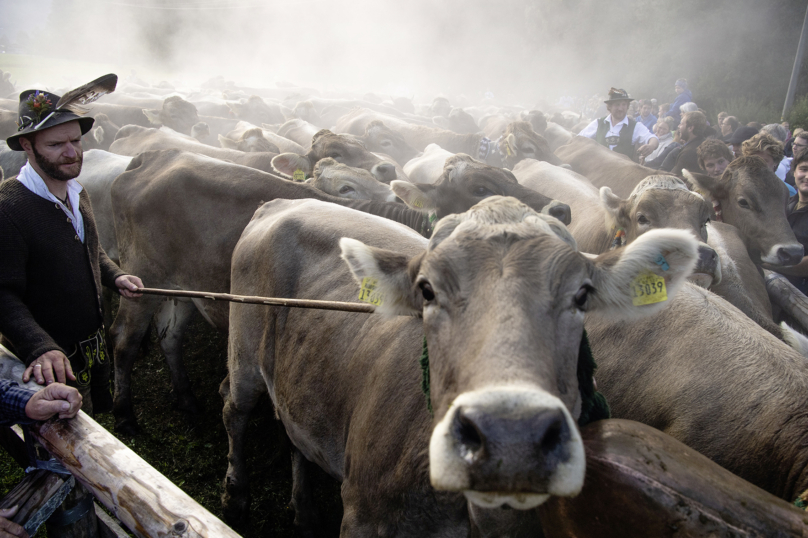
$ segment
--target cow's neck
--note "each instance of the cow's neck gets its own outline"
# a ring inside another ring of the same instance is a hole
[[[474,158],[491,166],[502,168],[504,161],[504,157],[502,153],[502,148],[500,144],[501,137],[496,140],[492,140],[481,134],[474,135],[476,152],[469,152]]]

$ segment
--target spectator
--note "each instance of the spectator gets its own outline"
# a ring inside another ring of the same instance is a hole
[[[578,134],[593,139],[612,150],[625,155],[635,161],[650,154],[658,145],[658,139],[643,124],[631,119],[627,115],[629,103],[633,100],[624,89],[610,88],[609,97],[605,102],[610,115],[593,121]]]
[[[742,152],[743,156],[758,156],[762,158],[770,169],[775,173],[784,156],[783,149],[783,145],[773,136],[765,132],[760,132],[742,143]],[[796,195],[796,190],[786,183],[790,196]],[[785,173],[781,179],[785,181]]]
[[[799,151],[805,148],[808,148],[808,132],[798,128],[794,132],[794,136],[785,147],[790,148],[793,157]],[[785,180],[786,184],[796,188],[794,176],[793,174],[794,166],[792,161],[789,171],[786,176]],[[786,148],[784,148],[784,153],[786,152]]]
[[[651,103],[647,100],[642,100],[640,110],[640,115],[635,119],[644,125],[648,130],[652,130],[657,122],[657,117],[652,114],[652,107]]]
[[[725,118],[729,116],[728,112],[722,111],[717,116],[717,124],[716,124],[720,131],[722,125]]]
[[[698,147],[697,154],[699,167],[707,173],[710,177],[717,178],[721,176],[728,165],[733,159],[733,154],[724,142],[716,139],[707,139]]]
[[[701,143],[704,142],[706,134],[708,128],[706,116],[699,111],[685,113],[682,118],[678,130],[681,140],[684,144],[673,166],[670,171],[675,174],[681,176],[683,168],[695,171],[699,170],[697,150]]]
[[[761,123],[754,121],[747,123],[747,126],[752,127],[753,127],[759,131],[761,130],[763,126]]]
[[[786,211],[787,218],[797,239],[808,252],[808,149],[800,148],[795,151],[792,163],[792,171],[795,181],[797,193],[788,200]],[[783,267],[765,267],[782,274],[804,294],[808,294],[808,256],[805,256],[798,265]]]
[[[664,103],[664,104],[658,106],[658,114],[657,114],[659,118],[665,118],[666,115],[671,105],[670,103]]]
[[[742,156],[742,143],[757,134],[758,130],[753,127],[743,126],[735,130],[726,142],[726,143],[732,147],[735,158]]]
[[[688,112],[693,112],[698,110],[698,109],[697,105],[693,102],[692,101],[682,105],[680,108],[680,114],[684,114]]]
[[[671,131],[670,126],[667,121],[659,121],[655,126],[657,136],[659,140],[659,145],[645,160],[647,164],[644,165],[649,166],[648,162],[652,162],[664,152],[667,147],[674,143],[673,134]]]
[[[647,161],[644,163],[646,167],[661,170],[669,171],[674,165],[682,146],[678,131],[673,133],[673,141],[652,161]],[[666,120],[673,120],[673,118],[665,118],[666,122],[670,127],[670,123]]]
[[[684,104],[692,101],[692,94],[688,87],[687,79],[681,78],[675,81],[675,89],[677,96],[674,102],[670,105],[670,109],[667,111],[666,116],[673,117],[675,121],[680,122],[681,116],[680,107]]]
[[[788,132],[787,128],[780,124],[766,124],[760,131],[770,134],[782,144],[783,144],[784,156],[780,162],[778,167],[775,173],[781,180],[785,181],[788,173],[791,167],[791,156],[785,154],[785,146],[788,136]],[[789,189],[791,192],[791,187]]]
[[[20,387],[16,382],[5,379],[0,379],[0,426],[10,425],[14,423],[29,423],[47,420],[57,414],[63,419],[74,418],[82,406],[82,397],[77,389],[58,383],[53,383],[38,391]],[[17,513],[18,505],[8,509],[0,510],[0,537],[9,537],[28,538],[28,535],[22,527],[10,520]]]
[[[723,142],[728,142],[729,139],[736,130],[740,127],[740,123],[735,116],[727,116],[720,125],[722,138]]]

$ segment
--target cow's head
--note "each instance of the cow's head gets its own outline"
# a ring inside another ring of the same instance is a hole
[[[297,118],[299,118],[311,124],[319,124],[320,120],[320,114],[319,114],[311,101],[303,101],[297,103],[294,108],[293,111]]]
[[[388,155],[401,165],[403,165],[418,154],[416,150],[408,144],[402,135],[390,129],[380,120],[374,120],[367,125],[364,134],[360,139],[369,151],[381,153]]]
[[[329,158],[319,160],[314,169],[313,177],[306,182],[322,191],[335,196],[352,199],[362,199],[394,202],[396,197],[389,185],[379,182],[371,173],[363,169],[350,167]]]
[[[218,136],[219,142],[222,148],[233,149],[245,152],[263,152],[280,153],[280,149],[276,145],[265,138],[261,129],[256,126],[243,132],[240,137],[236,140],[220,135]]]
[[[260,96],[254,95],[244,100],[228,102],[227,105],[235,116],[240,119],[251,123],[255,125],[260,125],[264,123],[272,124],[279,120],[279,116],[282,120],[280,113],[272,109]]]
[[[425,251],[411,258],[346,238],[341,239],[342,255],[356,279],[375,278],[382,303],[376,310],[385,313],[422,316],[429,357],[430,394],[434,415],[429,450],[429,471],[432,485],[439,490],[462,491],[472,503],[485,507],[511,506],[525,510],[543,503],[550,495],[574,496],[582,489],[585,469],[584,449],[576,423],[582,404],[577,377],[578,356],[586,312],[598,312],[611,318],[635,318],[658,312],[668,301],[635,307],[632,292],[638,278],[664,279],[669,299],[677,292],[696,262],[696,239],[682,230],[652,230],[625,248],[612,251],[592,260],[577,251],[574,239],[558,220],[536,212],[513,198],[491,197],[465,212],[440,220]]]
[[[601,201],[606,213],[606,229],[613,233],[624,231],[626,243],[630,243],[647,231],[658,228],[674,228],[687,230],[700,240],[699,247],[699,262],[691,277],[694,282],[706,289],[721,282],[721,268],[719,258],[713,248],[706,244],[708,237],[707,227],[712,213],[712,207],[702,196],[689,190],[683,181],[674,176],[662,175],[648,176],[638,184],[627,200],[623,200],[613,193],[609,187],[602,187],[600,191]]]
[[[778,266],[794,265],[800,262],[804,254],[803,246],[798,242],[786,218],[785,210],[788,197],[787,188],[760,157],[750,156],[736,159],[727,167],[720,178],[712,178],[706,175],[683,171],[683,175],[694,185],[695,189],[709,197],[722,216],[723,221],[736,227],[753,261],[757,263],[762,262]]]
[[[191,136],[197,140],[203,142],[210,137],[210,128],[206,122],[198,122],[192,126],[191,132]]]
[[[508,170],[484,164],[464,154],[458,154],[446,159],[443,174],[435,184],[414,184],[403,181],[393,181],[391,186],[398,197],[412,208],[427,211],[434,211],[439,218],[454,213],[462,213],[484,199],[495,195],[515,197],[535,210],[548,213],[566,224],[570,223],[570,209],[568,205],[551,199],[532,189],[520,185],[513,174]]]
[[[435,116],[432,120],[434,123],[444,129],[452,131],[461,134],[471,134],[479,132],[480,128],[475,121],[473,117],[461,108],[453,108],[448,116]]]
[[[158,111],[151,111],[152,113],[157,112],[157,122],[163,125],[183,134],[190,135],[192,127],[200,121],[196,107],[191,103],[178,96],[170,96],[164,100],[162,108]],[[148,118],[154,122],[153,115],[146,114]]]
[[[504,167],[511,169],[520,161],[526,158],[549,162],[555,165],[563,164],[561,160],[553,153],[544,137],[534,131],[530,123],[526,121],[517,121],[509,124],[503,134],[499,142]]]
[[[361,168],[369,171],[381,182],[388,183],[397,177],[395,165],[380,158],[368,151],[360,141],[350,136],[335,134],[324,128],[313,136],[311,148],[306,155],[300,155],[293,153],[283,153],[272,159],[272,166],[276,171],[288,177],[294,177],[294,173],[298,170],[302,171],[306,177],[311,177],[314,166],[321,159],[330,158],[354,168]]]

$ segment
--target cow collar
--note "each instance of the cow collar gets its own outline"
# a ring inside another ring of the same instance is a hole
[[[717,222],[723,222],[722,208],[721,207],[720,201],[713,199],[712,202],[713,208]]]
[[[482,137],[478,149],[477,158],[479,161],[486,162],[488,156],[497,150],[498,142],[500,140],[493,141],[486,137]]]
[[[597,366],[593,356],[586,331],[584,329],[579,349],[577,371],[578,385],[581,397],[581,411],[578,421],[578,426],[582,427],[592,422],[610,418],[610,409],[604,395],[598,391],[595,385],[594,374]],[[426,402],[430,415],[434,414],[431,400],[430,391],[429,357],[426,337],[424,335],[422,347],[422,353],[419,359],[419,364],[422,374],[421,389],[425,396]]]

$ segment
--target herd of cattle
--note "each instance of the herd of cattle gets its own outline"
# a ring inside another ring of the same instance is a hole
[[[154,322],[182,410],[199,410],[180,355],[183,333],[197,311],[215,328],[229,334],[228,376],[220,386],[230,446],[223,504],[228,520],[243,519],[250,504],[244,433],[258,398],[268,393],[294,447],[293,502],[301,531],[315,534],[305,468],[312,461],[342,483],[343,536],[455,536],[508,534],[480,513],[509,506],[529,511],[551,497],[576,495],[584,484],[584,448],[577,424],[582,405],[577,366],[584,325],[598,366],[596,380],[615,417],[642,422],[674,437],[749,482],[789,502],[808,489],[808,338],[774,319],[760,264],[792,265],[804,256],[783,213],[786,188],[758,157],[739,157],[718,180],[690,170],[681,178],[648,169],[574,133],[573,117],[490,104],[453,109],[443,97],[421,107],[406,99],[326,98],[306,88],[201,88],[191,91],[129,83],[91,107],[97,125],[84,138],[84,165],[79,181],[89,191],[103,249],[128,273],[140,276],[147,287],[356,302],[361,284],[372,281],[380,315],[146,297],[122,301],[110,331],[114,343],[116,429],[137,432],[130,377],[141,340]],[[634,282],[649,274],[664,283],[667,300],[635,307]],[[0,99],[0,139],[16,133],[17,100]],[[6,178],[16,175],[26,156],[2,146],[0,162]],[[417,365],[428,344],[428,377]],[[429,408],[422,387],[427,378]]]

